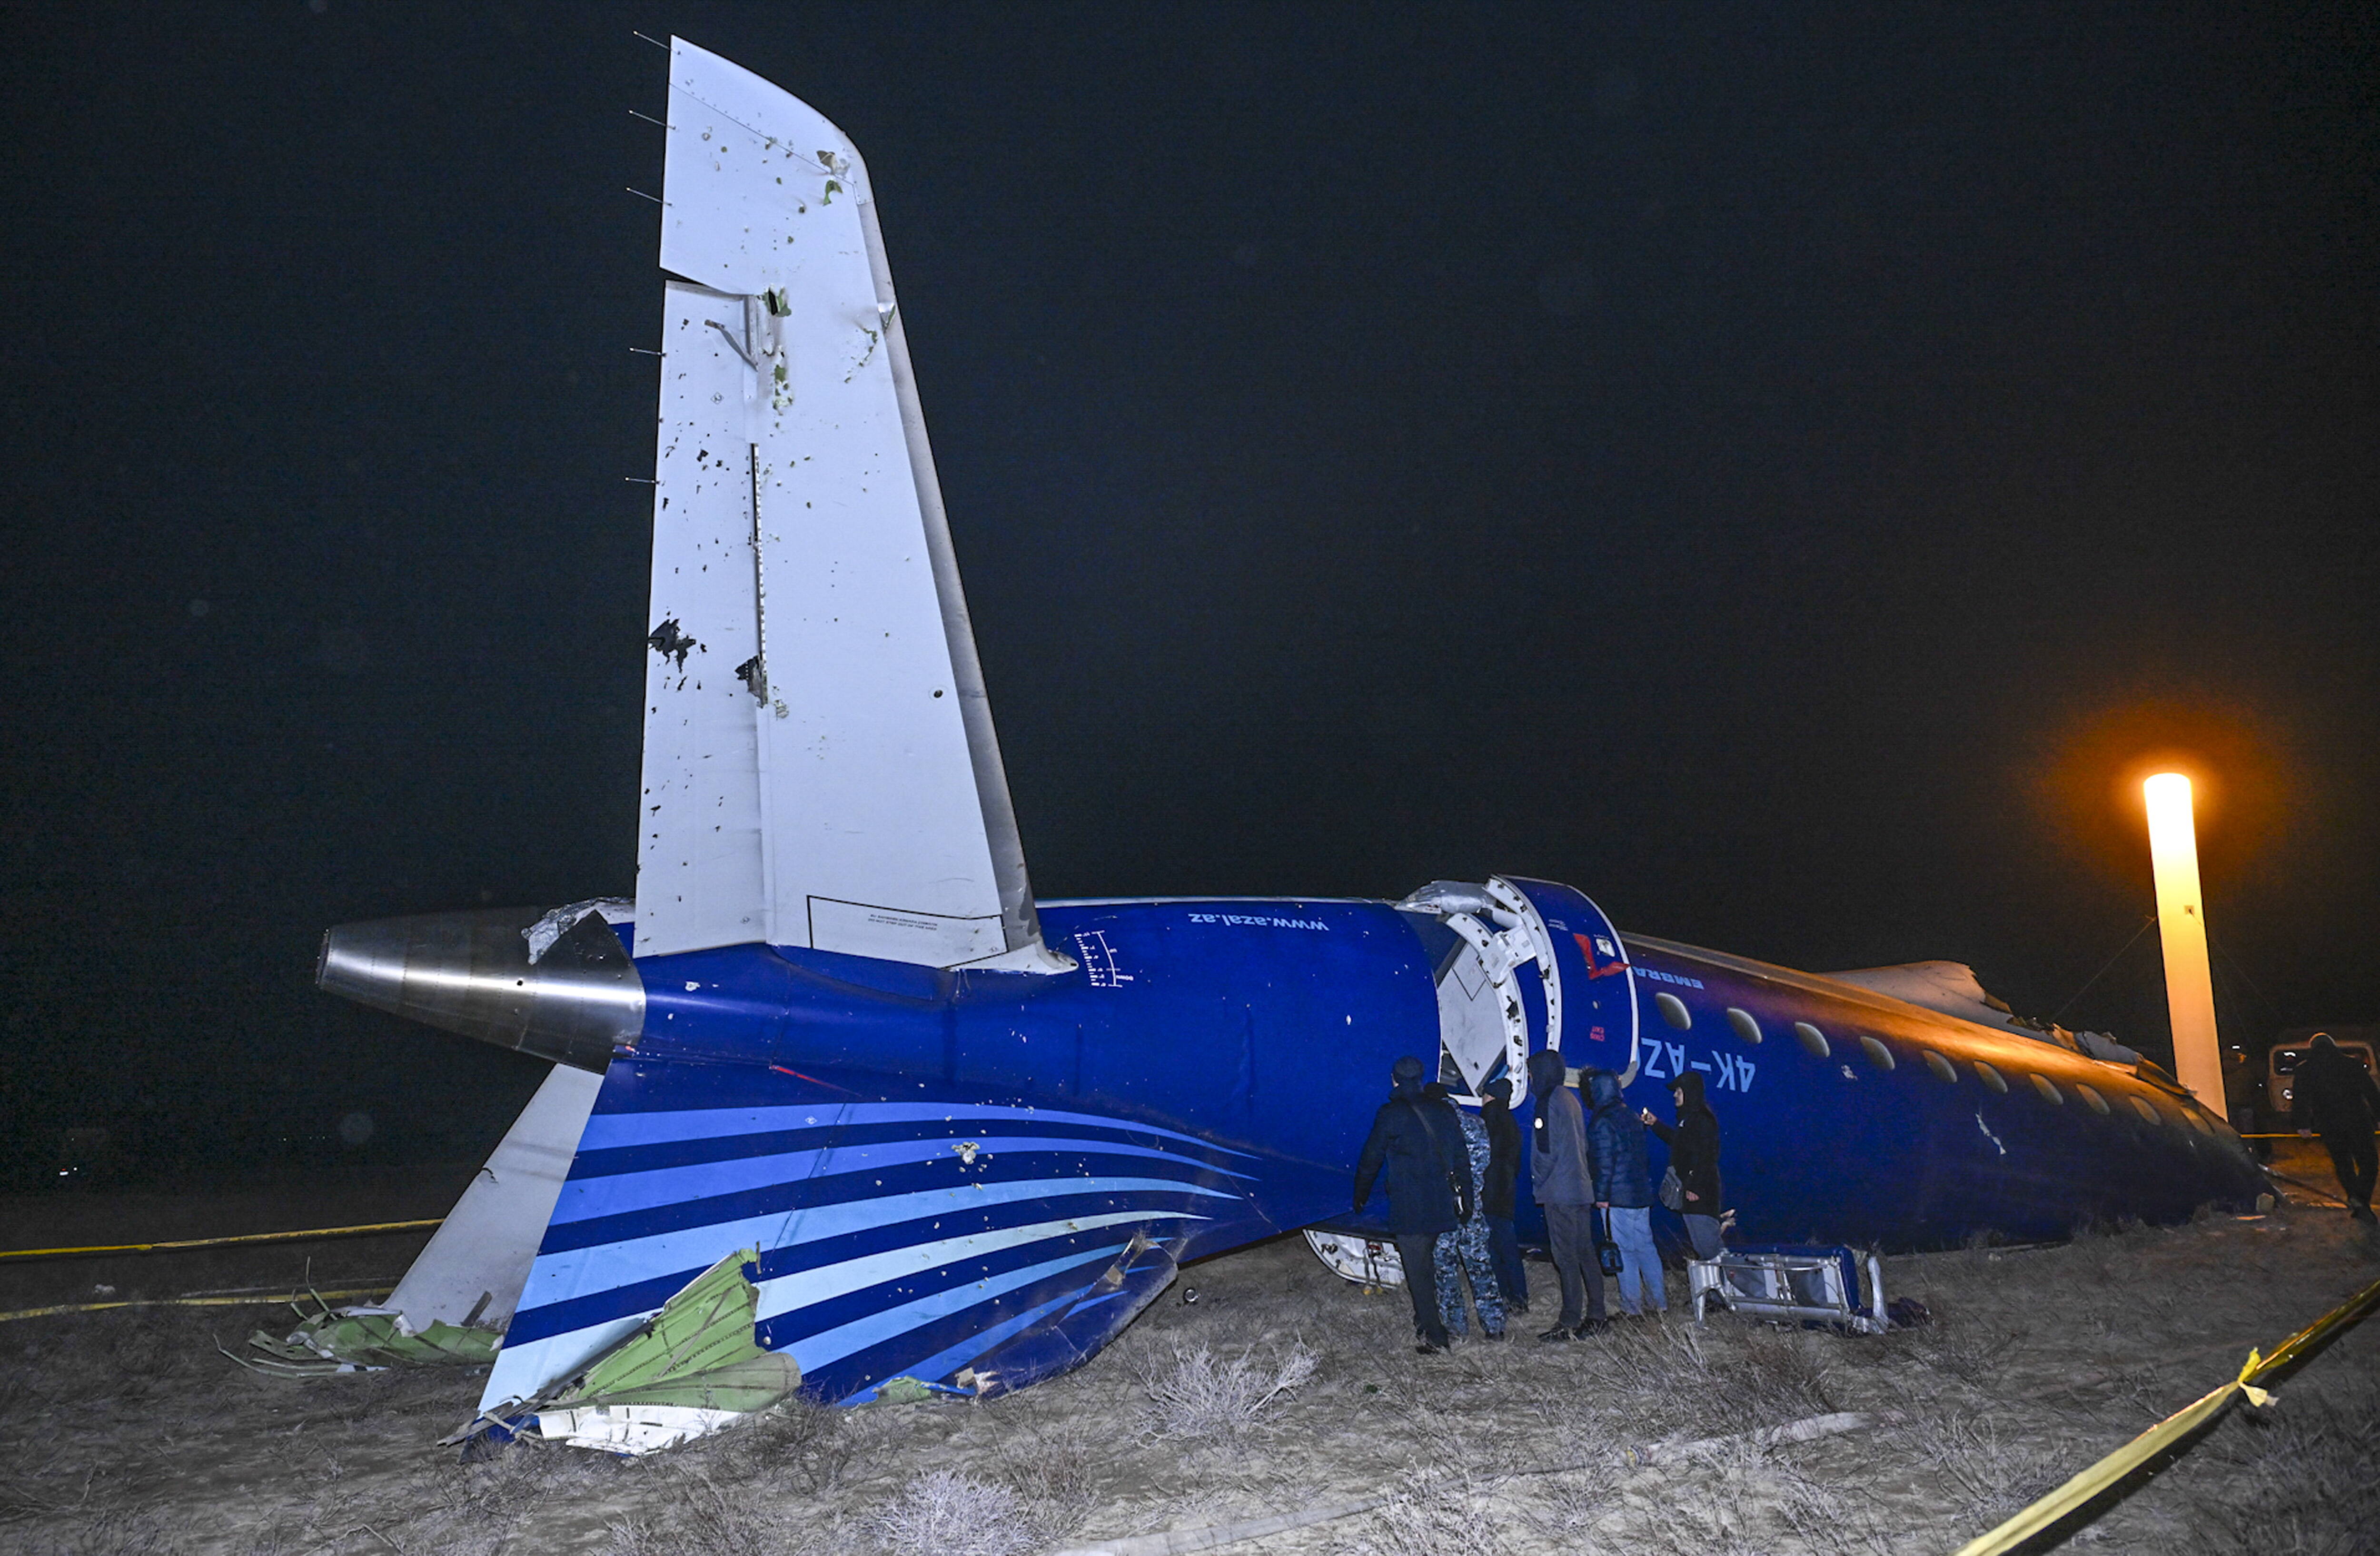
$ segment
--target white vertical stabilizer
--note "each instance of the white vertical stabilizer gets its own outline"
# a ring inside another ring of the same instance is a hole
[[[557,1064],[386,1301],[418,1332],[436,1321],[501,1330],[508,1325],[601,1085],[602,1075]]]
[[[841,131],[798,100],[717,55],[673,43],[661,265],[695,285],[670,284],[665,310],[636,951],[642,956],[759,940],[928,965],[1052,970],[1067,964],[1044,951],[864,166]]]

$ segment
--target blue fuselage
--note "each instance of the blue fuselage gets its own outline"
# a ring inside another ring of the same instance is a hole
[[[1239,1209],[1204,1220],[1184,1250],[1192,1258],[1318,1222],[1347,1224],[1354,1163],[1397,1056],[1435,1061],[1440,1037],[1431,950],[1410,916],[1383,902],[1160,901],[1048,905],[1039,909],[1047,941],[1079,963],[1064,976],[947,972],[804,950],[747,946],[638,960],[649,1008],[634,1059],[681,1091],[688,1063],[731,1068],[743,1100],[764,1068],[796,1096],[945,1104],[984,1136],[984,1175],[1002,1175],[998,1135],[1035,1136],[1037,1117],[1098,1118],[1219,1147]],[[2062,1235],[2081,1220],[2179,1221],[2207,1203],[2245,1210],[2266,1185],[2228,1128],[2169,1089],[2058,1047],[1719,957],[1629,940],[1626,966],[1600,965],[1572,921],[1601,917],[1574,892],[1530,882],[1563,957],[1563,1053],[1572,1067],[1637,1068],[1626,1100],[1668,1117],[1670,1079],[1698,1070],[1722,1128],[1725,1190],[1745,1238],[1938,1247],[1985,1231],[2018,1239]],[[1532,1047],[1543,1047],[1543,996],[1529,993]]]

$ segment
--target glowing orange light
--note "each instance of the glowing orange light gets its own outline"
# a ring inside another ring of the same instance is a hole
[[[2178,1079],[2219,1115],[2226,1112],[2203,900],[2201,896],[2191,781],[2181,773],[2167,772],[2148,778],[2143,785],[2149,827],[2151,856]]]

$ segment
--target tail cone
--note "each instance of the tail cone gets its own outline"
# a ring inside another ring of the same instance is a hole
[[[323,991],[433,1027],[601,1074],[616,1047],[632,1045],[642,1027],[646,997],[635,964],[601,913],[587,913],[532,963],[525,931],[541,918],[536,909],[501,909],[371,920],[333,927],[324,936],[315,980]]]

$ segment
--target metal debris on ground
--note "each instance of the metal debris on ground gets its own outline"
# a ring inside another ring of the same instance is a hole
[[[1701,1322],[1714,1302],[1746,1318],[1818,1325],[1859,1334],[1879,1334],[1891,1327],[1879,1256],[1842,1246],[1778,1246],[1727,1250],[1718,1259],[1688,1259],[1689,1286],[1694,1319]],[[1866,1274],[1866,1292],[1862,1292],[1862,1268]]]
[[[250,1334],[248,1346],[262,1355],[242,1356],[225,1352],[245,1368],[280,1377],[305,1378],[409,1366],[442,1365],[490,1366],[502,1339],[493,1331],[435,1321],[417,1332],[398,1312],[361,1308],[332,1309],[318,1296],[322,1310],[305,1319],[297,1330],[279,1339],[261,1330]]]
[[[538,1398],[489,1411],[444,1441],[450,1443],[532,1432],[540,1438],[629,1455],[647,1453],[716,1431],[779,1404],[792,1394],[802,1380],[794,1357],[762,1348],[754,1339],[758,1293],[747,1270],[758,1257],[749,1247],[728,1255],[669,1299],[658,1314]]]

